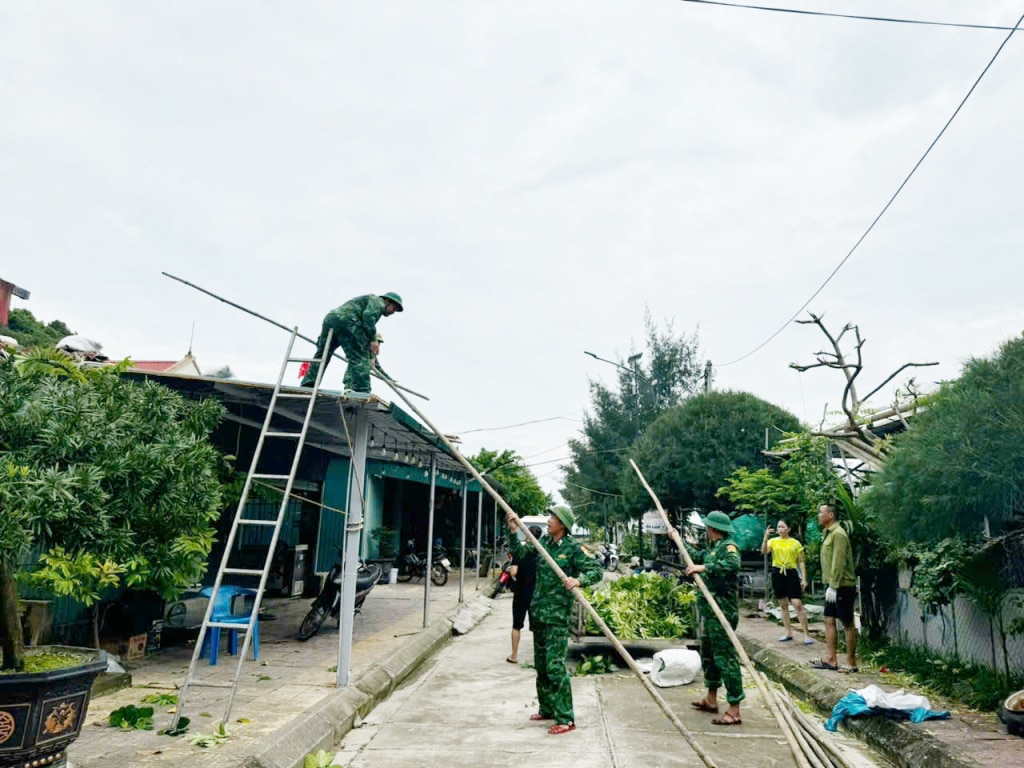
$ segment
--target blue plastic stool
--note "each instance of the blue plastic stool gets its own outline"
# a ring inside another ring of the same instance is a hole
[[[214,622],[239,624],[244,626],[248,624],[251,616],[251,611],[241,615],[233,614],[231,608],[234,597],[242,595],[256,596],[256,590],[223,584],[218,591],[210,621]],[[199,658],[204,658],[209,651],[211,667],[217,664],[220,644],[221,627],[209,627]],[[232,656],[238,653],[238,630],[230,629],[228,633],[228,651]],[[252,649],[254,659],[258,659],[259,637],[259,623],[258,618],[253,627]],[[201,589],[201,593],[209,599],[213,592],[212,586]]]

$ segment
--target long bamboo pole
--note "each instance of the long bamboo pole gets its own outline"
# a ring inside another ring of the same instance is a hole
[[[807,758],[803,752],[794,731],[790,726],[778,705],[762,679],[759,671],[754,666],[730,624],[699,573],[694,575],[694,580],[735,648],[742,663],[750,672],[757,686],[781,728],[800,768],[811,768]],[[687,566],[693,566],[694,563],[683,543],[680,534],[671,523],[665,510],[636,463],[630,458],[630,463],[645,488],[653,500],[670,536],[677,546]]]
[[[195,284],[166,272],[162,272],[163,275],[201,292],[221,302],[271,324],[290,333],[293,329],[250,309],[222,297]],[[388,382],[391,387],[401,389],[422,399],[429,400],[426,396],[386,378],[377,371],[371,368],[371,375]],[[318,341],[297,332],[297,337],[316,345]],[[347,359],[335,350],[333,357],[348,363]]]
[[[576,599],[640,681],[655,702],[708,768],[718,768],[716,764],[689,729],[684,725],[657,691],[647,676],[643,674],[630,654],[585,597],[581,589],[577,587],[570,590]],[[392,387],[395,392],[425,425],[429,427],[445,445],[449,451],[481,485],[502,509],[509,520],[514,520],[528,542],[560,578],[564,582],[568,577],[549,553],[545,550],[522,522],[516,513],[439,429],[396,387]],[[802,763],[800,768],[811,768]]]

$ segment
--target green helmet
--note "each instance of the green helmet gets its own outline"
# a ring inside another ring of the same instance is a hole
[[[555,515],[562,523],[566,527],[567,531],[571,533],[575,520],[574,514],[568,507],[552,508],[548,513]]]
[[[712,528],[728,534],[733,534],[733,527],[732,522],[728,516],[723,512],[719,511],[713,511],[704,518],[705,527]]]
[[[394,292],[389,292],[381,294],[380,298],[393,302],[397,307],[397,311],[401,312],[404,311],[404,306],[400,295]]]
[[[375,335],[375,338],[376,342],[381,343],[384,341],[383,337],[381,333],[377,332]]]

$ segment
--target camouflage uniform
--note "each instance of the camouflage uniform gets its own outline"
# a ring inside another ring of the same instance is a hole
[[[716,692],[724,682],[729,704],[737,704],[745,698],[742,685],[742,673],[736,650],[707,600],[701,594],[698,604],[702,627],[700,649],[704,676],[707,689]],[[741,561],[738,546],[729,538],[722,538],[704,550],[688,549],[695,563],[705,565],[705,571],[701,574],[708,588],[734,630],[738,623],[738,577]]]
[[[536,685],[540,716],[553,718],[557,724],[574,723],[574,715],[570,679],[566,666],[566,661],[574,598],[572,592],[566,589],[557,575],[542,557],[537,555],[530,544],[519,541],[513,532],[509,534],[510,548],[514,558],[528,557],[532,553],[537,559],[536,585],[530,605],[529,624],[534,640],[534,661],[537,673]],[[538,540],[567,576],[578,579],[583,587],[595,584],[603,579],[603,567],[586,554],[569,533],[556,542],[552,536],[545,534]]]
[[[337,347],[341,346],[349,362],[343,381],[344,389],[370,393],[371,343],[376,337],[376,324],[384,312],[385,300],[373,294],[354,298],[324,316],[322,330],[317,342],[316,358],[323,359],[326,367]],[[311,387],[316,380],[319,364],[311,363],[301,383],[305,387]],[[334,330],[329,350],[325,348],[329,330]]]

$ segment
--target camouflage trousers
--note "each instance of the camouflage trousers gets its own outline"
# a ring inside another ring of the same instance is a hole
[[[574,723],[574,714],[570,679],[566,666],[568,646],[568,627],[539,624],[535,625],[531,616],[531,627],[534,645],[534,661],[537,673],[536,686],[539,703],[539,714],[545,717],[552,717],[557,724]]]
[[[724,683],[729,704],[736,704],[744,699],[741,667],[737,653],[724,629],[715,617],[702,619],[702,629],[700,649],[703,672],[706,686],[709,691],[717,691]],[[737,622],[731,622],[734,629]]]
[[[317,342],[316,358],[324,359],[325,369],[337,347],[341,346],[349,363],[342,383],[345,389],[361,392],[371,392],[370,377],[371,359],[369,345],[353,337],[342,317],[332,312],[325,316],[321,332]],[[321,364],[311,363],[301,383],[302,387],[313,387]],[[328,332],[334,330],[329,349],[327,343]]]

